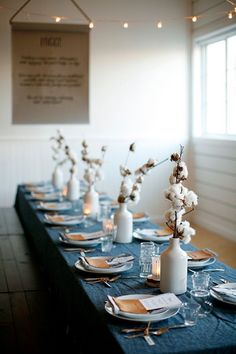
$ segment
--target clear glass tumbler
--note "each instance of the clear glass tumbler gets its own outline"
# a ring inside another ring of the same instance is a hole
[[[142,242],[140,245],[140,255],[139,259],[140,273],[140,277],[142,278],[146,278],[149,276],[148,275],[152,274],[152,258],[155,254],[155,244],[152,242]]]

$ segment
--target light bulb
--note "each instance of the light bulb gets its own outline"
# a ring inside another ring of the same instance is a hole
[[[197,16],[193,16],[192,18],[192,22],[197,22]]]
[[[128,23],[126,22],[123,23],[123,28],[128,28]]]
[[[94,23],[92,22],[89,23],[89,28],[92,28],[90,29],[94,28]]]
[[[162,22],[160,20],[157,24],[157,28],[160,28],[158,29],[162,28]]]

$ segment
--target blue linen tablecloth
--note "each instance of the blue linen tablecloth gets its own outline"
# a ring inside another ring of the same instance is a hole
[[[139,275],[138,255],[139,257],[140,242],[134,239],[131,244],[116,244],[110,253],[114,255],[123,252],[129,252],[135,256],[134,266],[130,271],[122,273],[121,277],[108,288],[101,283],[94,285],[89,284],[83,279],[90,275],[83,273],[76,269],[74,265],[79,256],[79,252],[71,253],[64,251],[64,246],[59,240],[59,230],[54,230],[43,222],[43,212],[36,209],[36,204],[26,192],[24,186],[18,186],[15,204],[16,209],[28,238],[34,245],[51,284],[56,289],[61,300],[59,310],[62,317],[69,324],[74,339],[82,349],[84,353],[108,353],[112,354],[121,353],[129,354],[148,353],[190,353],[236,353],[236,306],[225,304],[213,299],[213,312],[206,317],[198,320],[197,326],[179,329],[173,329],[158,337],[151,336],[157,345],[149,346],[142,337],[130,340],[121,332],[121,328],[130,328],[136,326],[143,326],[143,324],[119,319],[111,316],[105,311],[104,306],[108,294],[112,296],[117,296],[136,293],[143,294],[160,294],[159,289],[149,288],[140,277],[127,279],[126,276]],[[210,268],[225,268],[225,273],[210,273],[213,280],[217,281],[223,276],[232,282],[236,282],[236,271],[217,260]],[[153,324],[154,328],[178,323],[183,321],[181,314],[177,315],[166,320]],[[189,300],[191,287],[191,272],[188,276],[188,291],[179,297],[183,302]],[[96,223],[85,231],[95,231],[101,229],[101,223]],[[143,222],[139,227],[152,228],[153,224],[149,222]],[[191,250],[195,249],[191,244],[185,245],[181,246],[185,250]],[[166,248],[167,243],[160,244],[160,253]],[[101,255],[100,246],[92,255]],[[76,230],[84,231],[83,223]]]

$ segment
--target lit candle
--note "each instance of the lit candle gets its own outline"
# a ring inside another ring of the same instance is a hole
[[[114,226],[113,224],[113,220],[111,219],[104,219],[103,222],[103,229],[104,233],[109,234],[111,234],[113,231]]]
[[[152,274],[153,278],[155,278],[157,280],[161,279],[160,278],[160,257],[161,256],[157,255],[153,257],[152,258]]]
[[[83,214],[86,216],[90,215],[91,212],[89,207],[85,204],[83,208]]]

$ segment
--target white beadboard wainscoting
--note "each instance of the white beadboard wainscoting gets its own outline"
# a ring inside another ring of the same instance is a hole
[[[54,166],[50,141],[43,138],[39,139],[27,138],[17,139],[13,138],[9,139],[5,138],[0,140],[0,160],[1,168],[0,201],[0,207],[8,207],[14,204],[17,185],[26,182],[34,182],[50,180]],[[119,169],[120,165],[125,163],[129,147],[133,141],[129,140],[113,139],[87,139],[91,156],[100,157],[100,149],[103,144],[108,146],[104,164],[104,172],[105,176],[104,181],[97,183],[98,190],[107,192],[112,198],[117,199],[121,180]],[[164,197],[164,190],[169,186],[169,177],[174,164],[168,161],[154,169],[145,177],[141,193],[141,201],[136,205],[132,205],[130,208],[136,211],[147,211],[153,220],[163,223],[164,221],[163,216],[164,212],[169,206]],[[136,153],[130,153],[128,166],[133,170],[139,167],[150,158],[156,158],[160,161],[170,156],[172,152],[178,151],[179,147],[179,142],[165,142],[159,143],[155,140],[140,140],[136,141]],[[83,178],[84,165],[80,159],[81,145],[82,139],[67,138],[68,145],[75,150],[79,158],[79,177]],[[69,177],[69,162],[62,167],[65,175],[65,182]],[[185,161],[187,159],[188,151],[186,142],[185,157]]]
[[[192,167],[194,175],[194,190],[199,196],[199,204],[196,210],[193,214],[193,219],[195,223],[200,225],[221,235],[236,242],[236,141],[214,140],[197,138],[193,140],[191,156],[192,156]]]

